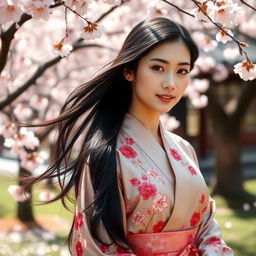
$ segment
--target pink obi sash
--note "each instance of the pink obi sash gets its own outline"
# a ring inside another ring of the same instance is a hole
[[[128,235],[128,242],[135,248],[131,250],[138,256],[195,256],[199,255],[198,251],[195,246],[196,237],[198,228],[191,229],[179,231],[163,232],[157,233],[146,233],[132,234]]]

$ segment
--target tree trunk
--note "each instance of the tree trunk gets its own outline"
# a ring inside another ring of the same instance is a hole
[[[207,112],[211,117],[211,122],[213,133],[214,154],[216,161],[214,167],[214,172],[215,176],[213,179],[213,194],[219,194],[225,197],[241,198],[247,194],[243,187],[243,177],[240,156],[241,151],[240,138],[241,125],[242,121],[245,116],[247,108],[252,100],[247,96],[252,94],[250,93],[245,94],[248,90],[246,86],[238,101],[237,109],[232,113],[227,113],[220,102],[213,81],[207,93],[209,101],[207,108]],[[247,106],[242,106],[240,105],[245,102]]]
[[[17,218],[24,222],[33,222],[35,221],[33,213],[32,200],[32,188],[30,188],[28,192],[29,194],[30,192],[30,199],[25,202],[18,202],[17,211]],[[30,172],[20,166],[19,173],[19,177],[22,177],[30,175]],[[22,181],[19,181],[19,185],[23,185]]]
[[[240,197],[245,194],[243,187],[243,180],[241,164],[240,159],[240,133],[239,124],[233,125],[233,121],[232,123],[229,117],[224,124],[214,124],[219,126],[217,131],[214,134],[215,160],[216,158],[215,171],[216,176],[213,182],[214,186],[213,193],[222,195],[225,197],[234,197],[232,198]]]

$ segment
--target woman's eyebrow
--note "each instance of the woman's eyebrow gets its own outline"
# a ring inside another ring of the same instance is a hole
[[[159,58],[153,58],[149,60],[152,61],[156,61],[161,62],[166,64],[170,64],[169,61]],[[182,62],[178,63],[178,65],[183,65],[181,66],[186,65],[190,66],[190,63],[188,62]]]

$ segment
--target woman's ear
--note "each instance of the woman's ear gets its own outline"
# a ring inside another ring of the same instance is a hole
[[[131,70],[126,66],[127,67],[124,67],[123,73],[125,78],[127,78],[125,79],[131,82],[134,80],[134,72]]]

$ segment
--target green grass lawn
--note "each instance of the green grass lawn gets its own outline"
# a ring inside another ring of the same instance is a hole
[[[223,198],[215,197],[217,208],[216,218],[222,229],[223,233],[223,237],[229,246],[233,248],[236,256],[256,256],[256,205],[250,204],[250,209],[246,211],[241,207],[237,209],[230,209],[227,207],[228,203]],[[15,216],[16,204],[7,190],[8,186],[17,183],[9,177],[0,176],[0,217]],[[72,214],[64,209],[60,201],[47,205],[34,207],[34,212],[36,216],[41,215],[50,215],[65,220],[65,222],[71,224],[72,218]],[[68,231],[68,227],[67,230],[58,234],[55,240],[48,242],[49,246],[53,247],[57,244],[63,244]],[[245,183],[246,190],[256,196],[256,179],[252,180],[247,180]],[[45,254],[51,256],[61,255],[59,251],[54,253],[53,250]],[[24,244],[16,250],[22,251],[28,245]],[[39,186],[36,190],[40,191],[44,188]],[[37,193],[35,193],[34,197],[37,198]],[[31,254],[23,254],[27,256]],[[12,246],[18,246],[17,244]]]
[[[215,217],[222,229],[224,239],[227,243],[234,251],[236,256],[256,256],[256,201],[249,204],[250,209],[246,211],[241,207],[234,209],[236,210],[227,208],[228,202],[222,198],[218,196],[212,198],[216,199],[217,210],[216,217]],[[255,179],[245,181],[245,189],[250,193],[256,195],[256,179]],[[248,204],[245,200],[244,204]]]

